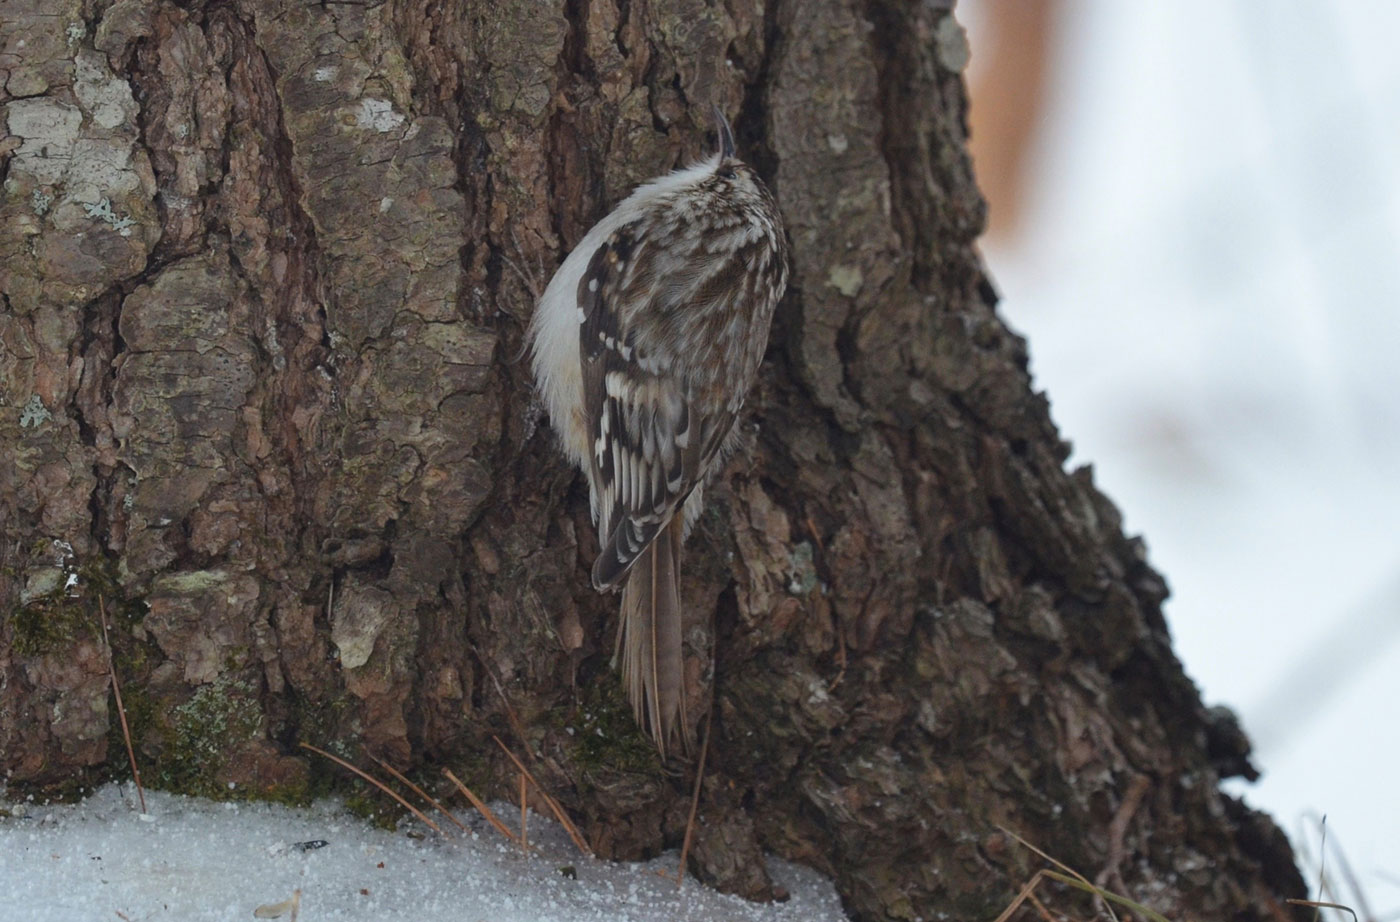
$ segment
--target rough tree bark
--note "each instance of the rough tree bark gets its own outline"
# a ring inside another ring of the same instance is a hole
[[[894,0],[555,0],[305,2],[301,0],[8,0],[0,10],[3,304],[0,322],[0,764],[13,790],[50,789],[124,773],[98,613],[104,607],[146,778],[183,791],[296,798],[322,789],[329,770],[298,757],[298,739],[417,770],[449,765],[488,787],[509,777],[491,734],[523,750],[604,856],[636,857],[679,842],[690,777],[665,771],[633,725],[609,665],[617,603],[590,590],[586,571],[595,551],[583,489],[553,446],[518,352],[535,293],[572,243],[634,184],[701,152],[710,101],[736,114],[741,148],[771,182],[786,214],[796,266],[746,426],[751,447],[733,464],[687,550],[688,694],[715,714],[694,869],[752,897],[768,893],[757,852],[767,848],[833,873],[856,919],[991,918],[1037,862],[998,823],[1178,918],[1267,919],[1302,889],[1286,843],[1271,822],[1217,791],[1220,777],[1249,771],[1243,738],[1205,709],[1172,653],[1160,609],[1167,590],[1086,470],[1065,471],[1066,449],[1030,381],[1025,343],[1004,326],[973,245],[985,213],[966,158],[963,36],[943,3]]]

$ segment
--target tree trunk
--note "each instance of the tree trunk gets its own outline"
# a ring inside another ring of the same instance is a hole
[[[966,156],[963,35],[941,2],[622,0],[312,3],[299,0],[8,0],[0,27],[4,116],[0,361],[0,766],[13,789],[56,789],[126,771],[107,670],[114,662],[147,781],[191,793],[295,798],[326,789],[337,770],[306,759],[299,740],[435,777],[444,765],[504,794],[512,779],[493,733],[524,755],[603,855],[631,858],[680,842],[694,768],[665,770],[633,722],[610,664],[618,598],[595,594],[586,575],[596,550],[584,487],[557,452],[520,353],[534,298],[569,247],[635,184],[702,152],[711,101],[735,116],[741,151],[772,184],[786,217],[795,269],[745,425],[748,439],[686,547],[687,689],[695,713],[713,713],[694,870],[750,897],[769,894],[758,851],[770,849],[832,873],[856,919],[992,918],[1040,863],[997,829],[1001,825],[1177,918],[1268,919],[1302,889],[1286,842],[1271,822],[1217,791],[1219,777],[1249,771],[1242,735],[1206,710],[1172,653],[1160,606],[1167,589],[1086,469],[1070,472],[1044,396],[1032,392],[1025,343],[1004,326],[973,244],[985,213]]]

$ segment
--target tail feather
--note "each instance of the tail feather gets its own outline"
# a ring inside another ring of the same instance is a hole
[[[682,516],[676,516],[635,560],[623,591],[617,653],[621,661],[623,683],[639,724],[644,727],[665,759],[669,747],[678,742],[683,752],[690,749],[690,732],[684,705],[681,608],[679,597],[679,566],[684,524]]]

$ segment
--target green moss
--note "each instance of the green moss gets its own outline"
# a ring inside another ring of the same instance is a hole
[[[292,729],[297,739],[330,751],[344,758],[352,758],[354,754],[341,741],[341,731],[353,714],[353,704],[347,695],[321,701],[315,701],[292,689]]]
[[[366,784],[362,789],[343,795],[343,804],[351,814],[377,827],[390,831],[395,831],[401,817],[407,813],[402,807],[386,796]]]
[[[112,652],[114,666],[123,688],[124,696],[131,697],[126,691],[127,683],[137,678],[144,680],[155,665],[152,661],[152,652],[146,643],[133,643],[129,648],[113,647]],[[130,722],[130,702],[127,700],[128,719]],[[114,642],[118,639],[113,637]]]
[[[117,566],[105,557],[97,557],[84,560],[76,570],[84,594],[95,607],[99,598],[106,614],[110,629],[134,628],[146,614],[147,606],[144,600],[127,598],[117,576]]]
[[[49,595],[35,599],[13,610],[10,617],[13,633],[13,649],[22,657],[39,656],[60,651],[71,645],[85,628],[96,628],[95,619],[91,619],[80,600],[66,598],[61,589]]]
[[[78,621],[72,617],[68,606],[51,606],[43,602],[35,602],[12,610],[9,619],[13,632],[13,649],[19,655],[26,658],[43,655],[61,649],[72,641]]]
[[[264,788],[241,785],[231,791],[221,779],[231,754],[244,750],[248,741],[262,737],[265,720],[257,692],[252,683],[222,679],[198,689],[190,699],[172,708],[169,701],[151,695],[147,686],[154,668],[166,659],[154,642],[137,640],[132,633],[148,611],[145,601],[127,599],[118,581],[116,564],[100,556],[77,562],[70,556],[60,561],[52,588],[40,583],[42,592],[7,615],[14,649],[22,658],[62,652],[81,638],[101,638],[100,610],[105,612],[110,631],[112,663],[121,687],[122,703],[144,783],[176,793],[223,799],[258,799],[290,804],[307,804],[317,792],[305,780]],[[46,789],[41,793],[51,798],[73,788],[77,793],[107,778],[130,779],[131,773],[124,737],[113,699],[108,700],[113,709],[108,731],[108,757],[105,764],[63,786],[64,790]],[[231,672],[239,672],[251,657],[251,649],[233,649],[224,665]],[[49,542],[41,542],[32,549],[30,559],[42,563],[51,552]],[[183,575],[195,584],[215,578],[210,572]],[[8,573],[18,581],[20,573]]]
[[[40,656],[62,651],[83,635],[100,636],[99,606],[106,610],[110,625],[134,626],[145,613],[144,602],[126,600],[116,580],[113,565],[103,557],[97,557],[75,564],[71,557],[65,557],[59,566],[46,566],[26,571],[31,574],[51,570],[54,578],[40,592],[11,611],[9,618],[13,633],[14,650],[22,657]],[[31,552],[32,559],[48,554],[47,542],[40,542]],[[20,572],[6,574],[19,580]]]
[[[616,674],[610,670],[585,685],[579,705],[564,715],[563,725],[571,728],[578,743],[573,752],[573,758],[585,779],[596,773],[634,772],[648,774],[661,774],[663,770],[656,748],[638,727]]]
[[[241,787],[236,791],[244,799],[270,802],[295,807],[309,806],[315,798],[312,785],[309,781],[303,780],[296,782],[265,787],[259,790]]]
[[[156,782],[160,787],[177,792],[215,798],[228,798],[229,790],[219,780],[228,754],[260,734],[263,718],[261,707],[250,684],[221,679],[202,687],[188,701],[172,709],[170,722],[161,728],[165,743],[156,774]]]

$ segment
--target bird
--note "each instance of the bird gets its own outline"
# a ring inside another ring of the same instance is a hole
[[[691,751],[694,736],[684,700],[680,580],[681,548],[702,507],[705,485],[736,447],[736,424],[765,354],[773,313],[787,286],[790,251],[777,202],[754,168],[738,157],[732,128],[718,106],[713,107],[718,149],[708,157],[640,185],[583,236],[554,274],[538,302],[527,335],[536,385],[565,455],[586,476],[600,550],[591,570],[592,585],[599,591],[623,590],[614,658],[635,717],[661,754]]]

